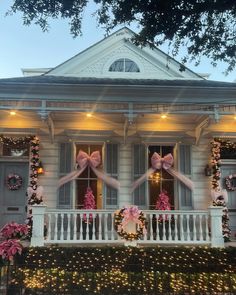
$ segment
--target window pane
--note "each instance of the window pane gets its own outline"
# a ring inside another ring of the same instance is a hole
[[[140,72],[140,71],[136,63],[129,59],[125,59],[125,72]]]

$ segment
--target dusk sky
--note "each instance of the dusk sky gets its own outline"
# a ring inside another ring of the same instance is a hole
[[[46,68],[54,67],[70,58],[90,46],[104,38],[105,31],[96,25],[96,18],[91,16],[94,10],[93,4],[89,6],[84,18],[83,27],[83,36],[74,39],[70,33],[67,21],[59,19],[51,21],[51,27],[49,32],[42,32],[39,26],[33,25],[27,27],[23,25],[22,14],[17,14],[5,17],[5,13],[9,9],[11,0],[2,0],[0,3],[0,29],[1,41],[0,70],[0,78],[17,77],[22,76],[21,68]],[[201,64],[196,68],[193,63],[187,65],[192,70],[199,73],[207,73],[211,74],[209,79],[213,80],[226,81],[230,82],[236,80],[236,69],[227,76],[222,73],[226,67],[223,63],[214,68],[210,65],[209,59],[204,58]],[[132,30],[137,31],[135,27],[131,27]],[[176,60],[181,60],[177,56]]]

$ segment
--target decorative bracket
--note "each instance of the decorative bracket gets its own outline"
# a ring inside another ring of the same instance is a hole
[[[198,145],[200,139],[204,129],[208,127],[210,123],[210,119],[207,115],[207,117],[204,117],[199,123],[196,127],[195,130],[195,135],[196,141],[195,139],[195,144]]]
[[[55,132],[54,123],[50,112],[43,110],[37,113],[40,115],[42,121],[46,122],[46,123],[48,127],[49,132],[52,144],[54,142]]]

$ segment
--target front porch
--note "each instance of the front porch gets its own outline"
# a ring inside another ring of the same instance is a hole
[[[158,245],[162,244],[171,245],[208,245],[214,247],[224,247],[224,242],[222,232],[222,207],[209,207],[208,210],[195,211],[171,210],[166,211],[156,210],[142,210],[146,219],[146,230],[141,239],[132,241],[127,241],[123,239],[118,235],[114,219],[115,210],[68,210],[50,209],[43,205],[36,205],[32,207],[33,225],[31,242],[31,246],[43,246],[51,244],[61,244],[66,245],[75,244],[79,245],[96,244],[94,245],[108,244],[143,245]]]

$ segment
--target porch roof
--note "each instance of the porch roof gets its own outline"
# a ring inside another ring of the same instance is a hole
[[[146,103],[159,103],[169,104],[174,102],[175,104],[204,104],[213,105],[217,104],[230,105],[235,105],[236,95],[236,83],[212,81],[206,80],[195,80],[175,79],[171,80],[151,79],[123,79],[74,77],[62,76],[43,75],[39,76],[0,79],[0,100],[8,99],[44,100],[68,101],[105,102],[110,102],[115,103],[119,102]]]

